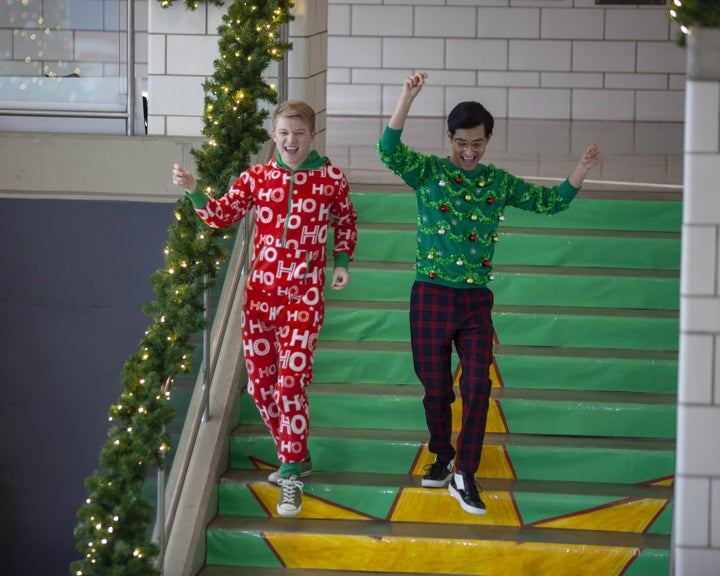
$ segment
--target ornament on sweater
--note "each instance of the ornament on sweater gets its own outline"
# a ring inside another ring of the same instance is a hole
[[[454,227],[450,226],[445,222],[428,225],[418,222],[418,230],[421,235],[428,236],[438,235],[443,236],[448,240],[459,244],[466,242],[474,243],[484,247],[488,246],[493,242],[497,242],[490,233],[483,236],[475,229],[460,231],[455,231]]]
[[[427,251],[418,251],[418,259],[414,268],[419,274],[426,275],[430,279],[440,279],[451,283],[484,284],[491,280],[491,263],[489,255],[481,255],[478,263],[474,263],[466,257],[455,254],[444,256],[434,248]],[[477,256],[477,251],[472,251],[471,256]]]

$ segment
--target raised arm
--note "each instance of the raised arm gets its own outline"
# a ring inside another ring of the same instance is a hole
[[[594,143],[586,149],[577,165],[568,177],[569,182],[576,188],[580,188],[590,170],[601,162],[603,158],[602,152],[600,150]]]
[[[408,115],[413,102],[422,89],[428,76],[427,73],[418,73],[405,78],[400,96],[395,109],[388,123],[389,127],[396,130],[403,129],[405,121]]]

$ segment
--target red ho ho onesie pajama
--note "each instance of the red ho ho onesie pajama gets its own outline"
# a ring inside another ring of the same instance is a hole
[[[333,227],[334,242],[333,253],[335,267],[347,267],[352,258],[357,239],[355,223],[357,218],[349,196],[349,187],[344,172],[312,150],[307,161],[293,171],[283,164],[279,156],[269,163],[253,165],[240,175],[227,193],[219,199],[210,198],[198,189],[189,195],[200,218],[211,227],[222,228],[241,220],[251,208],[255,209],[254,254],[243,298],[242,325],[244,355],[248,374],[248,389],[277,446],[279,460],[283,463],[299,462],[306,458],[309,421],[306,387],[312,380],[312,366],[318,333],[324,318],[324,288],[328,224]]]

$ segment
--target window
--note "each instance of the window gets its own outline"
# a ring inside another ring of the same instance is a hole
[[[128,85],[132,85],[127,72],[128,3],[124,0],[4,0],[0,6],[0,131],[123,133],[127,131],[130,103]]]

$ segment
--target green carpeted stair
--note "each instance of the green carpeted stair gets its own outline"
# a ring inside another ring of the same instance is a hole
[[[276,488],[267,483],[267,473],[277,464],[275,448],[249,398],[242,397],[242,423],[230,437],[231,462],[218,487],[219,514],[208,527],[206,576],[410,574],[495,574],[655,576],[668,573],[675,444],[681,202],[668,200],[577,198],[568,212],[550,217],[508,210],[496,252],[494,320],[497,334],[490,418],[478,479],[489,511],[486,517],[468,516],[445,490],[421,488],[420,477],[432,457],[427,451],[421,388],[413,372],[409,340],[408,303],[413,277],[416,207],[412,193],[353,193],[359,220],[359,241],[350,286],[343,292],[327,291],[327,310],[315,360],[315,380],[309,390],[312,427],[310,446],[315,473],[306,480],[302,515],[293,519],[275,518]]]

